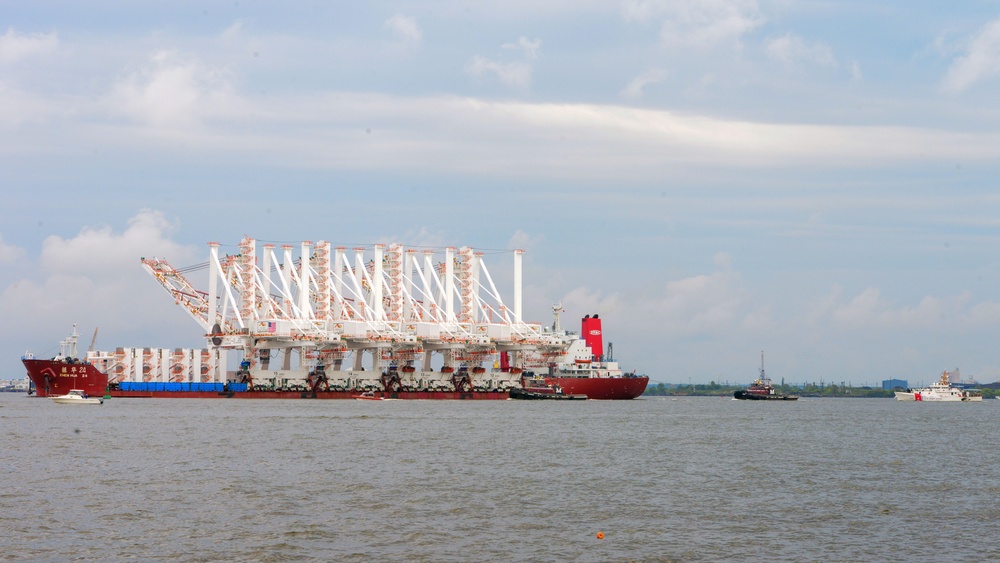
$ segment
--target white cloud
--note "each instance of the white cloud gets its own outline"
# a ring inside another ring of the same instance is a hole
[[[127,268],[137,269],[139,258],[146,256],[156,256],[191,257],[191,253],[185,248],[170,242],[168,236],[177,228],[159,212],[147,209],[141,211],[128,221],[128,226],[124,232],[117,234],[109,226],[85,228],[76,236],[67,240],[57,236],[50,236],[44,240],[41,258],[41,264],[46,271],[56,274],[88,275],[102,279],[106,276],[113,277],[117,271]]]
[[[987,24],[968,40],[965,50],[965,54],[956,59],[949,68],[943,82],[943,86],[946,91],[954,93],[959,93],[969,88],[978,82],[1000,73],[1000,18]]]
[[[852,61],[849,66],[849,68],[852,80],[857,81],[862,81],[864,77],[859,63],[856,61]]]
[[[5,264],[10,264],[21,259],[25,254],[24,249],[14,245],[5,243],[1,234],[0,236],[0,265]]]
[[[852,167],[912,160],[994,161],[1000,150],[1000,135],[992,132],[964,133],[906,127],[813,125],[761,123],[614,105],[522,103],[458,97],[413,98],[365,93],[339,92],[313,96],[236,98],[224,104],[192,86],[189,101],[162,108],[153,107],[154,95],[129,97],[138,123],[174,128],[191,123],[183,144],[170,143],[168,151],[267,158],[269,162],[301,167],[396,170],[409,169],[458,171],[510,175],[529,170],[537,177],[636,179],[669,169],[675,177],[703,164],[714,168],[769,167],[791,164]],[[472,76],[494,79],[512,87],[528,88],[531,66],[504,65],[479,57],[467,69]],[[209,119],[199,101],[220,106]],[[254,133],[239,125],[249,120],[257,125]],[[378,135],[363,135],[366,126],[378,131]],[[511,169],[510,161],[523,165]],[[192,116],[182,115],[189,106]],[[169,121],[175,114],[180,124]]]
[[[539,177],[638,179],[667,170],[677,179],[699,164],[722,168],[818,165],[848,167],[911,161],[994,161],[1000,152],[1000,135],[990,130],[969,133],[911,127],[822,125],[761,122],[607,104],[513,102],[454,96],[417,97],[366,92],[332,91],[261,96],[238,94],[227,72],[171,52],[161,52],[142,68],[125,75],[106,100],[73,99],[73,114],[60,122],[59,135],[34,145],[25,145],[23,136],[0,130],[0,142],[10,150],[53,154],[93,143],[95,148],[140,149],[150,142],[174,158],[187,154],[264,159],[278,165],[325,169],[440,170],[510,175],[530,170]],[[12,105],[0,104],[0,122],[54,115],[68,106],[64,97],[5,91],[0,84],[0,101],[9,100]],[[504,64],[478,56],[465,69],[471,76],[526,90],[533,80],[530,62]],[[625,95],[647,90],[658,76],[655,72],[639,77]],[[145,135],[148,130],[173,134],[167,144]],[[174,142],[178,131],[185,135],[182,143]],[[368,126],[379,134],[363,135]],[[524,165],[510,168],[511,161]]]
[[[477,55],[466,65],[466,72],[470,75],[476,77],[493,76],[504,85],[523,89],[530,86],[532,78],[532,65],[522,62],[500,63]]]
[[[566,293],[561,302],[564,310],[584,314],[596,314],[613,318],[619,316],[625,305],[620,297],[616,294],[605,296],[599,292],[586,287],[578,287]],[[561,317],[562,328],[572,330],[578,330],[579,326],[572,326],[576,323],[568,323],[567,317]]]
[[[787,69],[803,63],[835,67],[837,63],[830,48],[822,43],[808,43],[801,37],[789,33],[779,37],[770,39],[766,43],[766,51],[770,57],[782,63]]]
[[[533,68],[530,62],[516,61],[507,63],[497,61],[481,56],[474,56],[465,67],[465,71],[468,75],[479,78],[486,77],[492,77],[507,86],[525,90],[531,85]],[[530,40],[521,35],[516,43],[505,43],[501,45],[501,49],[521,51],[526,59],[536,59],[542,43],[540,39]]]
[[[173,129],[197,125],[204,118],[225,113],[234,103],[230,73],[222,69],[209,67],[196,58],[165,50],[153,53],[146,64],[125,76],[114,85],[111,97],[113,109],[142,124],[165,129]]]
[[[401,14],[396,14],[385,21],[383,27],[390,30],[396,39],[402,43],[409,45],[420,45],[423,39],[421,30],[415,19]]]
[[[742,300],[743,291],[740,285],[739,275],[728,267],[711,274],[697,275],[667,283],[662,295],[645,307],[647,317],[659,319],[663,329],[675,335],[689,337],[728,331],[733,326],[743,321],[741,310],[744,304]]]
[[[627,0],[623,6],[623,15],[626,21],[644,22],[662,20],[660,38],[665,47],[683,47],[710,48],[718,46],[730,46],[737,49],[742,47],[742,37],[766,22],[755,0]]]
[[[116,232],[109,227],[87,227],[74,237],[66,238],[51,236],[44,240],[39,260],[42,266],[36,279],[27,277],[16,280],[0,291],[0,319],[18,319],[17,338],[38,353],[69,333],[73,322],[80,322],[81,333],[98,325],[109,346],[151,346],[192,345],[198,342],[198,330],[140,265],[140,257],[167,256],[176,267],[205,260],[199,250],[172,242],[170,235],[176,227],[157,211],[143,210],[131,219],[123,232]],[[153,333],[158,333],[155,341],[143,340]],[[7,334],[5,340],[12,340],[12,334]]]
[[[840,302],[836,295],[824,297],[822,301],[831,321],[836,324],[851,330],[870,331],[907,331],[940,329],[947,331],[959,332],[970,327],[970,320],[977,325],[981,323],[984,311],[990,313],[995,312],[997,306],[983,303],[974,305],[970,309],[971,296],[967,291],[951,297],[924,296],[916,306],[893,307],[891,303],[882,297],[881,291],[877,288],[871,287],[862,291],[846,302]],[[991,321],[995,323],[995,316]]]
[[[239,38],[243,32],[243,21],[236,21],[223,31],[221,37],[225,40],[231,40]]]
[[[530,40],[523,36],[520,36],[517,43],[506,43],[501,45],[501,48],[512,50],[519,50],[524,52],[526,58],[531,59],[536,59],[542,44],[541,39]]]
[[[641,98],[645,93],[646,86],[661,83],[665,80],[666,74],[662,69],[649,69],[632,80],[621,92],[624,97],[632,99]]]
[[[507,248],[512,249],[517,249],[529,251],[543,244],[545,239],[543,235],[531,235],[519,229],[518,229],[507,242]]]
[[[963,317],[963,323],[970,328],[976,328],[996,325],[998,319],[1000,319],[1000,303],[986,302],[974,304]]]
[[[48,34],[39,33],[23,34],[19,33],[12,28],[8,28],[7,32],[0,37],[0,63],[13,63],[39,56],[47,55],[53,53],[58,49],[59,43],[58,35],[54,33]]]

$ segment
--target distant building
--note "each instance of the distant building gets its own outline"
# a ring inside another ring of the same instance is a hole
[[[896,388],[901,388],[905,389],[909,387],[907,380],[895,379],[882,380],[882,390],[892,390]]]
[[[26,376],[25,378],[18,380],[0,380],[0,391],[6,391],[27,392],[30,381]]]

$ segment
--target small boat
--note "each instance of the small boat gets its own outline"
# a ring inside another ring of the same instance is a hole
[[[590,398],[585,394],[569,394],[549,392],[542,392],[524,389],[514,388],[510,390],[510,399],[525,400],[587,400]]]
[[[759,377],[746,389],[741,389],[734,392],[734,398],[741,400],[774,400],[793,401],[799,398],[793,395],[778,394],[773,386],[772,381],[765,375],[763,352],[761,354],[761,365]]]
[[[908,389],[904,391],[896,391],[895,396],[899,401],[958,402],[981,402],[983,398],[981,392],[977,390],[952,387],[950,383],[950,372],[944,370],[939,380],[928,387],[917,389]]]
[[[509,393],[510,399],[525,400],[587,400],[589,397],[585,394],[566,394],[560,386],[556,385],[546,385],[539,380],[535,380],[524,378],[524,387],[520,388],[512,388]]]
[[[78,389],[72,389],[67,394],[51,397],[49,398],[54,402],[60,404],[103,404],[103,398],[95,397],[91,397],[83,391]]]
[[[375,395],[374,391],[366,391],[358,395],[354,395],[354,398],[358,400],[384,400],[384,397],[380,395]]]

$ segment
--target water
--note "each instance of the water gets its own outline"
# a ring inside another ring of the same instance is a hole
[[[988,440],[1000,426],[1000,400],[969,404],[900,403],[889,399],[808,399],[777,403],[736,401],[720,398],[650,398],[624,402],[444,401],[332,401],[111,399],[101,406],[64,406],[18,394],[0,393],[0,471],[6,483],[0,495],[0,559],[24,561],[100,560],[409,561],[1000,561],[995,535],[1000,514],[997,448]]]

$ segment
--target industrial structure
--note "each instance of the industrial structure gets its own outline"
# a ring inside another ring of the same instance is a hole
[[[240,366],[235,381],[249,383],[251,389],[340,389],[502,391],[518,386],[524,368],[561,362],[575,336],[522,320],[522,250],[513,250],[513,285],[510,306],[502,299],[481,252],[468,247],[418,250],[391,243],[349,249],[326,242],[302,242],[297,253],[294,245],[257,244],[253,238],[243,237],[236,254],[221,256],[219,243],[209,243],[207,292],[196,288],[186,277],[197,268],[176,269],[163,258],[141,258],[142,266],[202,328],[208,341],[206,349],[121,349],[88,360],[109,362],[97,368],[108,373],[111,384],[129,381],[194,382],[233,382],[229,369],[230,353],[237,353]],[[505,366],[498,368],[501,353]]]

